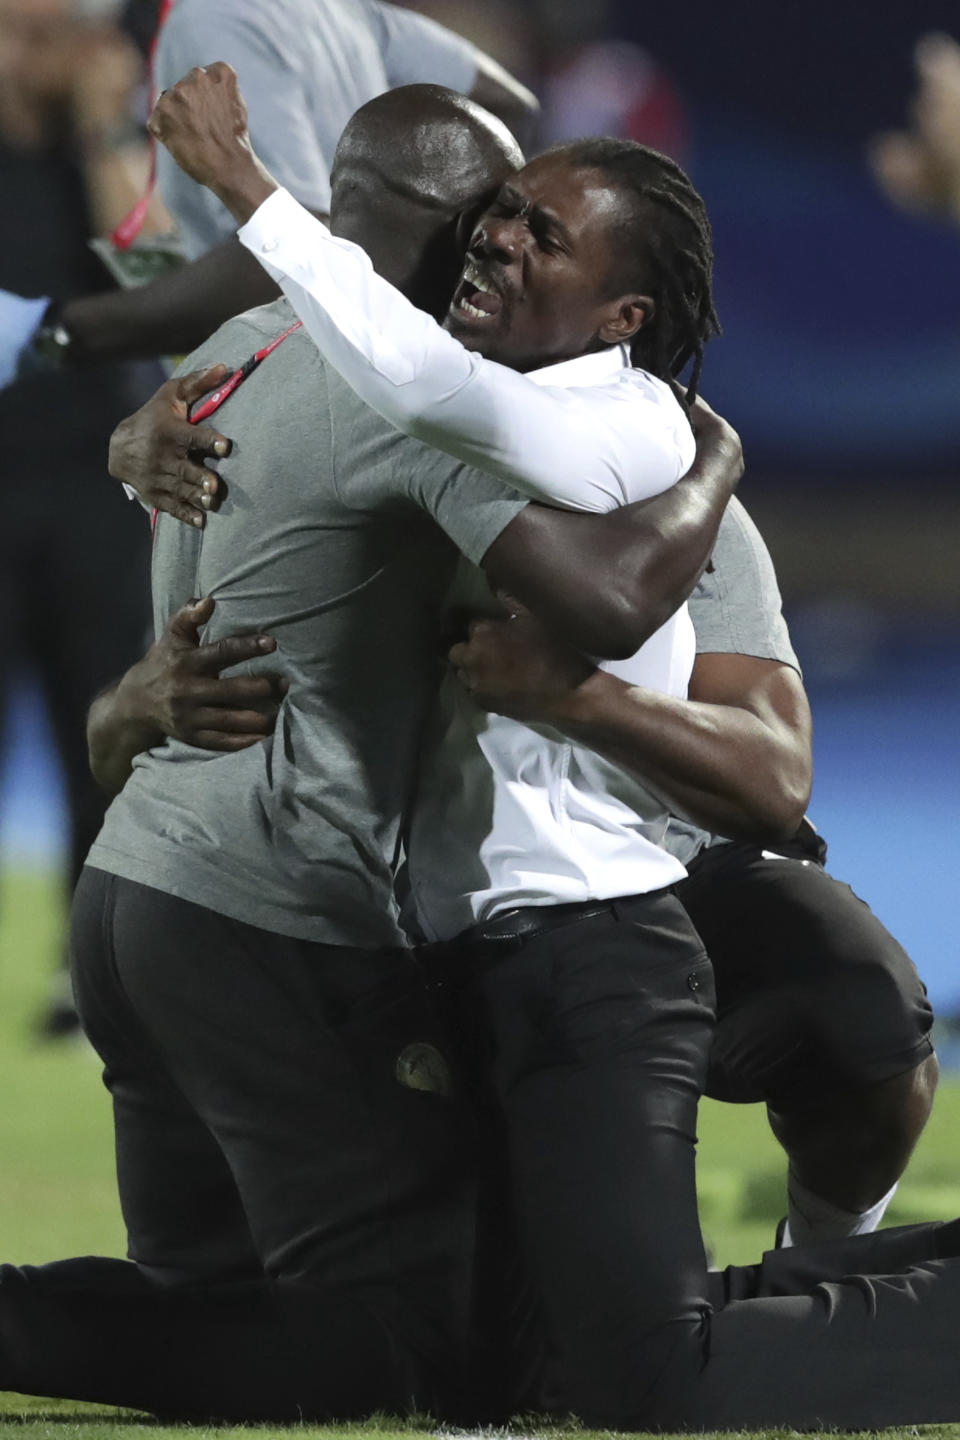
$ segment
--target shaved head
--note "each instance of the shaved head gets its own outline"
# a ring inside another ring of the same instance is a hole
[[[417,304],[437,315],[443,313],[459,273],[462,248],[457,242],[457,222],[466,211],[470,222],[508,175],[523,165],[523,156],[512,134],[499,120],[465,96],[436,85],[419,84],[391,90],[364,105],[350,120],[336,149],[331,176],[331,230],[364,246],[378,272],[393,282]]]

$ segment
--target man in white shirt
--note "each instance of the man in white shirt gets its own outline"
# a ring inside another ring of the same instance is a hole
[[[492,740],[480,724],[480,744],[495,775],[489,803],[515,806],[502,846],[479,868],[497,883],[481,895],[479,921],[459,948],[461,962],[475,952],[479,996],[495,1043],[494,1076],[507,1127],[517,1209],[553,1362],[539,1396],[576,1410],[591,1423],[630,1428],[789,1423],[872,1424],[955,1417],[960,1405],[950,1334],[960,1300],[960,1268],[943,1260],[890,1281],[832,1286],[828,1309],[814,1293],[732,1304],[711,1322],[693,1187],[693,1128],[712,1016],[710,968],[652,857],[633,870],[640,893],[605,892],[578,854],[577,825],[609,842],[613,859],[652,843],[626,802],[591,811],[592,783],[578,784],[575,749],[547,735],[545,747]],[[525,168],[480,220],[446,324],[465,344],[458,347],[373,275],[360,252],[335,240],[289,200],[249,154],[244,115],[228,68],[193,73],[161,102],[153,129],[194,177],[210,186],[243,225],[240,238],[278,279],[326,358],[367,402],[404,430],[523,487],[518,436],[534,447],[533,483],[548,469],[562,498],[635,498],[637,415],[656,396],[626,366],[616,372],[602,350],[631,340],[634,355],[667,379],[691,352],[656,316],[668,290],[653,234],[636,223],[654,189],[633,188],[632,156],[591,142],[549,154]],[[539,847],[544,827],[573,838],[562,858],[588,895],[569,904],[552,904],[540,852],[532,887],[523,868],[528,836],[516,833],[525,818]],[[647,683],[664,690],[684,668],[682,624],[676,621],[661,653],[648,655]],[[673,317],[696,322],[702,348],[706,298],[686,274],[679,279]],[[519,376],[545,360],[582,367],[572,391],[552,388],[554,374]],[[634,222],[637,253],[622,267],[612,245]],[[692,208],[673,193],[667,206],[689,226]],[[550,304],[552,274],[564,299],[564,324]],[[917,1326],[922,1322],[923,1375],[916,1370]],[[586,282],[588,253],[603,289]],[[472,349],[516,368],[475,360]]]

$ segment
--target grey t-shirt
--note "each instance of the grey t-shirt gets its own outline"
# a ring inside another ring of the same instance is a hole
[[[278,652],[242,668],[282,672],[290,682],[272,738],[237,754],[215,753],[171,740],[138,758],[89,855],[89,864],[277,933],[330,944],[364,947],[403,943],[392,890],[402,819],[414,781],[421,721],[434,695],[442,664],[438,629],[442,602],[459,550],[476,563],[525,503],[503,484],[397,432],[365,405],[323,361],[304,330],[297,330],[272,353],[216,415],[215,424],[235,441],[232,455],[220,464],[228,495],[203,531],[160,515],[155,532],[153,571],[155,621],[158,631],[176,608],[194,596],[213,594],[217,605],[203,639],[259,630],[276,636]],[[184,364],[192,370],[222,360],[235,367],[294,322],[289,304],[283,300],[233,319]]]
[[[777,661],[801,671],[782,612],[781,598],[771,557],[759,531],[741,503],[733,497],[722,520],[709,569],[705,571],[687,603],[695,631],[697,653],[739,654]],[[721,840],[679,818],[671,817],[662,845],[685,865],[704,847]]]
[[[378,0],[178,0],[161,34],[155,65],[156,89],[170,88],[193,67],[226,60],[236,71],[248,107],[252,145],[273,175],[306,207],[326,213],[330,203],[329,174],[335,147],[348,120],[359,107],[391,87],[427,81],[469,93],[476,79],[476,50],[470,43],[422,15]],[[191,260],[236,231],[234,221],[217,199],[182,172],[162,147],[158,147],[157,163],[159,191],[179,226],[184,251]]]

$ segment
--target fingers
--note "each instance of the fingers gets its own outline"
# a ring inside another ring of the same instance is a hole
[[[496,590],[496,597],[506,612],[506,618],[510,621],[516,620],[522,616],[526,616],[530,614],[529,610],[514,596],[505,590]]]
[[[470,621],[467,628],[468,641],[489,641],[501,635],[505,626],[517,620],[522,616],[527,617],[531,613],[511,597],[504,601],[506,613],[499,617],[479,617]]]
[[[216,83],[236,83],[237,79],[236,71],[228,62],[218,61],[205,67],[206,74]]]
[[[202,424],[192,427],[189,447],[191,454],[201,455],[207,458],[223,458],[230,454],[232,447],[232,441],[211,427]]]
[[[198,645],[198,631],[212,616],[215,606],[215,600],[210,596],[194,600],[179,608],[169,620],[165,628],[165,635],[176,641],[189,645]]]
[[[276,641],[273,637],[261,635],[228,636],[226,638],[201,646],[194,657],[197,674],[216,676],[222,670],[272,652],[276,651]],[[242,678],[261,683],[270,677],[236,677],[237,682]]]
[[[197,735],[217,733],[224,736],[264,738],[272,733],[276,719],[276,706],[265,711],[253,710],[228,710],[218,706],[197,709],[191,718],[192,727]]]
[[[149,500],[158,510],[171,515],[182,522],[202,528],[207,514],[218,510],[225,492],[216,473],[187,456],[174,462],[174,468],[163,475],[157,476],[148,496]]]
[[[187,405],[191,405],[215,388],[225,378],[229,367],[225,364],[219,363],[205,370],[196,370],[179,377],[174,381],[175,392]]]
[[[204,730],[197,733],[191,742],[199,748],[217,751],[232,752],[244,750],[260,742],[268,736],[264,735],[251,735],[231,734],[216,730]]]
[[[222,678],[214,676],[196,676],[190,679],[181,679],[177,701],[184,720],[204,708],[253,710],[263,715],[280,702],[283,691],[276,677],[241,675]]]

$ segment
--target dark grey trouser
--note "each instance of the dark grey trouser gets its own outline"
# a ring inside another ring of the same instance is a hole
[[[87,1257],[41,1267],[0,1269],[0,1389],[129,1405],[173,1416],[258,1420],[330,1419],[444,1408],[458,1391],[468,1315],[473,1227],[473,1148],[467,1114],[445,1085],[444,1037],[417,963],[408,951],[356,952],[274,936],[155,890],[87,868],[76,891],[72,936],[74,976],[81,1019],[102,1058],[114,1105],[120,1192],[132,1262]]]

